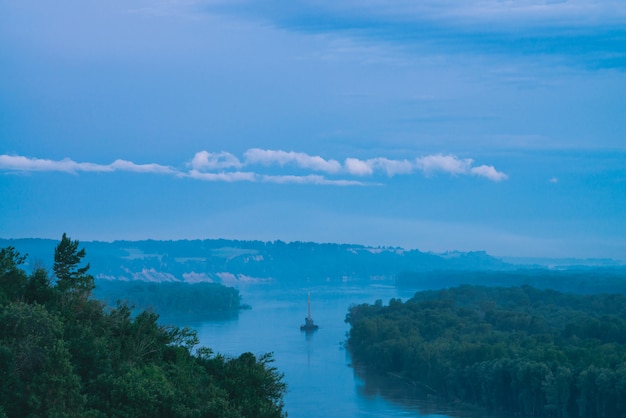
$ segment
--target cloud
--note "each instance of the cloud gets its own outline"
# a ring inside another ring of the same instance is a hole
[[[238,158],[232,154],[227,152],[213,153],[205,151],[201,151],[196,153],[190,164],[193,169],[198,170],[211,170],[231,168],[240,168],[242,165]]]
[[[456,175],[468,173],[473,162],[473,159],[459,159],[458,157],[451,155],[436,154],[418,158],[416,160],[416,167],[422,171],[427,175],[430,175],[436,172],[443,172]]]
[[[346,158],[344,165],[346,171],[351,174],[360,176],[371,175],[377,172],[384,172],[389,177],[401,174],[410,174],[415,170],[415,166],[407,160],[392,160],[385,158],[379,157],[366,160],[361,160],[354,158]]]
[[[246,7],[278,21],[294,21],[296,13],[309,14],[319,20],[335,18],[335,25],[341,28],[359,25],[360,26],[399,22],[419,22],[426,21],[444,23],[472,23],[493,22],[497,24],[481,30],[497,30],[503,27],[503,20],[510,22],[514,21],[519,25],[535,26],[538,19],[555,26],[568,24],[576,26],[591,25],[597,26],[608,25],[623,21],[626,16],[626,7],[621,0],[519,0],[512,1],[492,0],[373,0],[363,1],[349,0],[341,2],[335,2],[326,0],[313,3],[301,3],[296,7],[288,10],[280,9],[281,3],[274,1],[274,7],[255,8],[247,1],[239,2],[240,7]]]
[[[179,172],[171,167],[157,164],[138,164],[128,161],[119,159],[110,164],[106,165],[93,163],[79,163],[67,158],[62,160],[54,160],[31,158],[20,156],[0,155],[0,169],[7,171],[12,171],[27,172],[31,171],[60,172],[74,173],[81,172],[104,172],[125,171],[143,173],[168,174],[175,174]]]
[[[548,182],[555,184],[559,182],[559,179],[557,177],[553,177],[549,179]]]
[[[256,164],[271,165],[276,164],[283,166],[293,163],[298,167],[304,169],[308,169],[330,173],[338,173],[341,169],[341,164],[335,160],[326,160],[318,156],[311,156],[305,153],[293,152],[288,152],[280,150],[266,150],[255,148],[247,150],[244,155],[246,164]]]
[[[257,174],[250,172],[227,172],[211,173],[201,172],[192,168],[186,175],[188,177],[199,180],[217,182],[217,181],[226,182],[238,182],[243,181],[254,182],[258,180]]]
[[[508,179],[508,175],[502,172],[497,171],[493,166],[482,165],[480,166],[471,168],[470,172],[473,175],[483,177],[493,181],[498,182]]]
[[[386,158],[377,158],[368,160],[372,167],[385,172],[388,177],[392,177],[396,175],[403,174],[408,174],[412,173],[415,169],[413,164],[407,160],[390,160]]]
[[[211,182],[249,182],[283,184],[300,184],[350,186],[380,185],[380,182],[365,182],[344,177],[350,176],[379,178],[383,175],[390,177],[401,175],[409,175],[416,171],[420,171],[428,177],[436,173],[444,173],[452,175],[468,175],[482,177],[495,182],[506,180],[509,176],[490,165],[473,166],[473,160],[469,158],[461,159],[453,155],[433,154],[410,160],[395,160],[379,157],[364,160],[351,157],[346,158],[343,165],[335,160],[309,155],[305,153],[253,148],[245,152],[242,160],[228,152],[213,153],[206,151],[197,152],[186,165],[190,169],[186,171],[155,163],[139,164],[119,158],[110,164],[100,164],[88,162],[76,162],[70,159],[54,160],[31,158],[20,156],[0,155],[0,170],[10,172],[63,172],[75,174],[82,172],[113,172],[117,171],[169,175]],[[243,172],[244,167],[256,166],[278,165],[287,173],[281,174],[265,173],[257,167]],[[298,169],[324,173],[326,175],[294,173],[288,172],[291,164]]]
[[[210,0],[195,0],[203,3],[202,12],[217,16],[248,20],[252,19],[277,28],[309,34],[318,33],[331,40],[325,49],[310,55],[323,60],[349,60],[365,64],[385,62],[403,65],[410,61],[411,50],[418,51],[421,58],[430,54],[430,60],[445,60],[452,56],[474,55],[481,60],[488,56],[495,56],[498,62],[527,62],[534,66],[541,62],[553,69],[554,62],[548,57],[556,57],[559,64],[578,68],[582,65],[588,69],[611,68],[624,69],[623,48],[624,29],[626,22],[626,3],[622,0],[371,0],[364,1],[348,0],[340,2],[325,0],[310,2],[296,1],[287,8],[278,0],[267,0],[261,3],[248,0],[226,2]],[[526,61],[529,56],[536,57],[530,62]],[[430,49],[436,44],[436,51]]]
[[[124,160],[118,159],[111,164],[104,167],[108,167],[112,170],[109,171],[126,171],[142,173],[169,174],[177,174],[178,171],[169,166],[165,166],[153,163],[147,164],[136,164],[132,162]]]
[[[78,171],[111,171],[109,170],[105,170],[104,167],[95,164],[77,163],[68,159],[58,161],[34,158],[29,158],[21,156],[0,155],[0,168],[7,171],[57,171],[70,173],[74,173]]]
[[[488,165],[484,165],[473,167],[473,159],[468,158],[460,159],[453,155],[447,155],[438,154],[417,158],[416,161],[416,167],[422,171],[427,177],[437,172],[442,172],[454,175],[472,175],[485,178],[495,182],[499,182],[508,179],[508,175],[495,169],[495,167]]]
[[[347,171],[351,174],[360,176],[369,175],[373,174],[373,169],[369,163],[355,158],[346,158],[345,163],[345,167]]]
[[[291,175],[274,176],[268,175],[262,176],[261,180],[266,183],[287,184],[309,184],[324,185],[347,186],[358,186],[373,185],[371,184],[358,181],[341,179],[337,180],[328,179],[323,176],[310,174],[312,175],[301,176]]]

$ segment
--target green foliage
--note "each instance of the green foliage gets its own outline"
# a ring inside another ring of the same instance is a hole
[[[81,410],[84,403],[83,397],[80,393],[80,381],[73,372],[69,352],[62,338],[63,328],[61,321],[42,306],[17,302],[5,306],[0,312],[0,332],[3,362],[2,368],[3,382],[1,396],[7,416],[20,416],[22,411],[29,411],[37,416],[64,416],[68,410]]]
[[[159,283],[140,281],[121,281],[99,280],[94,291],[95,296],[111,305],[120,300],[139,309],[149,309],[158,312],[163,316],[172,315],[183,315],[192,316],[196,319],[213,316],[220,313],[227,315],[236,315],[238,311],[246,306],[241,304],[241,297],[237,289],[214,283],[202,283],[192,284],[176,282],[172,283]]]
[[[284,417],[282,398],[286,388],[281,375],[270,365],[272,356],[262,356],[258,359],[249,353],[237,358],[227,358],[204,348],[195,349],[198,339],[195,331],[188,328],[167,327],[159,324],[157,314],[145,311],[134,315],[125,303],[109,309],[102,302],[88,298],[94,279],[87,274],[88,266],[78,267],[86,253],[78,248],[78,243],[64,236],[55,253],[56,286],[52,283],[45,271],[38,268],[29,276],[18,267],[25,260],[12,247],[0,251],[0,417],[193,417]]]
[[[281,381],[282,375],[274,368],[269,366],[273,359],[271,354],[262,355],[258,360],[252,353],[244,353],[239,357],[225,363],[220,356],[206,363],[206,367],[221,378],[222,386],[229,394],[229,399],[239,405],[238,411],[242,416],[251,417],[282,417],[282,396],[287,386]]]
[[[377,372],[393,374],[412,381],[429,392],[442,398],[480,405],[499,414],[519,414],[524,416],[585,418],[626,416],[626,295],[572,295],[549,290],[538,290],[528,286],[509,288],[491,288],[472,286],[462,286],[446,290],[420,292],[405,303],[392,299],[387,307],[380,302],[352,307],[346,319],[351,325],[348,344],[354,360]]]
[[[24,293],[24,297],[27,302],[31,303],[46,304],[53,300],[57,291],[51,287],[51,283],[47,272],[43,269],[37,269],[29,276],[25,286]]]
[[[25,261],[25,256],[21,256],[12,246],[6,248],[0,249],[0,305],[9,301],[19,299],[23,296],[27,278],[26,274],[18,267]]]
[[[55,249],[53,270],[57,278],[57,287],[62,292],[70,291],[83,292],[88,295],[94,288],[94,278],[87,273],[90,267],[89,264],[82,267],[78,266],[86,254],[85,249],[78,250],[79,241],[69,239],[64,232],[60,242]]]

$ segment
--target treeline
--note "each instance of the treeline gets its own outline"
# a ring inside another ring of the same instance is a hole
[[[442,399],[478,405],[500,415],[570,418],[626,417],[626,296],[617,294],[587,295],[566,294],[551,290],[541,290],[528,286],[505,288],[497,287],[461,286],[445,290],[420,292],[407,302],[393,299],[385,307],[379,299],[374,305],[365,304],[351,307],[346,319],[351,326],[348,343],[354,362],[376,372],[397,376]]]
[[[55,250],[54,278],[45,270],[37,269],[28,275],[21,267],[25,259],[12,246],[0,250],[0,417],[283,417],[283,396],[285,389],[281,374],[273,367],[271,354],[257,357],[248,352],[236,358],[227,358],[206,348],[196,348],[199,339],[191,329],[158,325],[158,314],[144,311],[134,316],[127,304],[108,309],[102,302],[91,298],[95,279],[88,273],[89,265],[81,265],[85,250],[78,250],[78,242],[64,236]]]
[[[218,315],[236,315],[240,309],[246,309],[250,307],[241,303],[241,297],[239,291],[234,288],[215,283],[198,283],[192,284],[177,282],[162,282],[158,283],[141,281],[128,281],[98,280],[98,285],[94,291],[94,296],[113,307],[119,301],[125,302],[137,309],[144,310],[153,310],[163,316],[184,315],[200,320]]]
[[[457,286],[465,284],[476,285],[501,286],[506,287],[528,285],[538,288],[557,290],[582,294],[615,293],[626,294],[626,266],[599,267],[572,266],[564,269],[530,268],[522,268],[506,271],[482,270],[438,270],[418,272],[414,271],[407,271],[399,273],[396,277],[396,284],[400,287],[416,289],[439,289]]]

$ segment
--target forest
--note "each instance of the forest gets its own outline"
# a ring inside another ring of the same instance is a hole
[[[209,348],[199,347],[196,333],[192,329],[161,325],[157,314],[150,311],[133,312],[129,305],[121,303],[111,307],[93,297],[94,279],[89,273],[90,264],[84,264],[85,250],[64,234],[54,251],[53,275],[40,267],[28,274],[22,267],[26,258],[13,247],[0,248],[0,417],[233,417],[284,417],[283,396],[286,389],[282,375],[272,364],[272,354],[256,356],[249,352],[232,359],[212,352]]]
[[[386,306],[379,300],[374,303],[352,306],[346,318],[350,326],[348,345],[354,362],[373,372],[396,377],[425,394],[447,401],[476,405],[500,416],[554,417],[561,418],[617,418],[626,416],[626,296],[619,294],[603,294],[585,295],[538,289],[527,285],[516,287],[489,287],[464,285],[454,288],[419,292],[405,302],[392,298]]]
[[[114,306],[120,301],[134,307],[134,311],[141,310],[151,310],[159,313],[161,317],[191,318],[196,321],[214,318],[226,318],[236,316],[241,309],[250,309],[249,305],[242,304],[239,290],[216,283],[196,283],[192,284],[180,282],[149,282],[137,280],[130,281],[110,280],[97,280],[93,294],[95,298],[104,302],[109,306]]]

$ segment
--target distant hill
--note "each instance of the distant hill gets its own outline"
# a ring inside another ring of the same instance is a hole
[[[457,271],[453,270],[425,272],[407,271],[398,274],[396,282],[397,286],[415,290],[434,289],[440,289],[463,285],[499,286],[504,287],[529,285],[539,289],[552,289],[564,292],[582,294],[619,293],[626,294],[626,267],[621,266],[609,267],[570,266],[566,268],[550,269],[544,267],[538,268],[519,268],[515,270],[503,271],[478,270],[472,271]]]
[[[370,247],[358,245],[275,241],[271,242],[214,239],[210,240],[193,240],[159,241],[154,240],[101,242],[95,241],[80,241],[87,252],[86,260],[91,263],[91,273],[99,280],[140,280],[158,282],[213,282],[231,286],[248,283],[271,283],[288,285],[309,283],[358,282],[381,280],[394,280],[400,272],[457,271],[508,271],[516,268],[513,264],[506,263],[483,252],[454,252],[443,254],[435,254],[389,247]],[[28,254],[27,268],[41,266],[52,269],[54,248],[59,241],[47,239],[0,239],[0,247],[13,246],[23,254]]]

